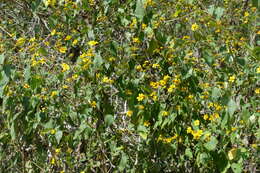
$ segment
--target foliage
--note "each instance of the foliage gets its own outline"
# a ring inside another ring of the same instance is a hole
[[[257,1],[226,0],[222,1],[198,0],[74,0],[2,0],[0,4],[0,69],[0,98],[1,104],[0,127],[0,172],[157,172],[256,172],[260,162],[260,106],[259,96],[260,92],[259,33],[260,35],[257,7]]]

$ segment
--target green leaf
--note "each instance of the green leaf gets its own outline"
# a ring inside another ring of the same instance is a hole
[[[218,7],[218,9],[217,7],[215,11],[216,17],[216,19],[219,20],[222,16],[224,13],[224,8]]]
[[[126,167],[128,161],[128,157],[123,151],[121,158],[118,168],[121,173]]]
[[[207,10],[210,15],[213,15],[214,13],[215,8],[214,5],[210,5],[209,7],[211,7]]]
[[[58,145],[59,144],[61,139],[63,135],[63,132],[59,130],[59,132],[58,130],[55,134],[55,137],[57,141]]]
[[[108,126],[112,125],[113,121],[114,123],[114,119],[113,115],[109,114],[107,115],[106,115],[104,120],[105,120],[106,125]]]
[[[145,14],[145,10],[144,5],[142,0],[137,0],[136,4],[135,15],[135,16],[141,20],[142,20]]]
[[[5,58],[4,54],[1,54],[0,57],[0,65],[3,65],[5,60]]]
[[[190,159],[194,158],[193,157],[193,156],[192,152],[190,148],[186,148],[185,153],[186,156]]]
[[[222,129],[226,128],[226,124],[227,124],[229,118],[229,114],[227,113],[225,113],[224,117],[221,122],[221,129]]]
[[[214,99],[218,99],[221,95],[221,89],[219,88],[215,88],[217,87],[213,88],[212,93],[212,98]]]
[[[234,173],[241,173],[242,171],[242,165],[237,163],[233,163],[232,162],[231,167]]]
[[[236,110],[237,109],[237,105],[235,101],[233,99],[229,99],[231,100],[228,102],[228,111],[229,115],[231,115],[232,116]]]
[[[25,83],[26,81],[27,83],[30,78],[31,74],[31,70],[30,65],[28,65],[25,70],[24,73]]]
[[[211,136],[210,141],[204,144],[205,148],[210,151],[215,150],[217,146],[218,142],[218,141],[215,136]]]
[[[14,128],[14,123],[12,123],[10,130],[11,139],[14,140],[15,140],[16,136],[15,127]]]
[[[146,140],[148,135],[146,132],[139,132],[139,134],[142,138],[142,139]]]
[[[260,2],[259,0],[252,0],[252,5],[255,7],[259,8]]]

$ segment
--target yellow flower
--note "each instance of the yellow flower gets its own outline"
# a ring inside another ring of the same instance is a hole
[[[137,98],[138,101],[141,101],[145,99],[145,95],[141,93],[140,93]]]
[[[143,110],[144,108],[144,106],[142,105],[138,105],[138,109]]]
[[[66,53],[67,49],[67,47],[63,46],[65,47],[60,47],[59,50],[61,53]]]
[[[233,148],[228,152],[228,156],[229,160],[233,160],[236,156],[237,152],[237,149],[236,148]]]
[[[142,70],[142,66],[141,65],[137,65],[136,68],[137,71],[141,71]]]
[[[102,80],[103,83],[112,84],[114,81],[113,80],[108,78],[108,77],[105,76]]]
[[[53,129],[49,131],[51,132],[50,133],[53,135],[57,132],[55,131],[57,130]]]
[[[51,97],[54,97],[58,95],[58,92],[56,91],[52,91],[51,93]]]
[[[188,99],[193,99],[194,97],[191,93],[188,97]]]
[[[72,77],[73,80],[76,80],[78,78],[78,74],[74,74]]]
[[[70,66],[68,64],[64,63],[63,63],[61,64],[62,68],[62,72],[66,72],[66,71],[70,70]]]
[[[19,38],[16,42],[16,46],[20,46],[24,45],[24,44],[26,40],[26,38],[23,37]]]
[[[192,134],[194,139],[198,140],[201,136],[203,133],[203,131],[201,130],[196,130],[198,131],[193,131],[193,133]]]
[[[190,127],[188,127],[186,131],[188,134],[193,132],[192,128]]]
[[[230,76],[228,81],[232,83],[235,81],[236,77],[237,76],[233,75],[231,76]]]
[[[76,38],[72,43],[73,47],[74,46],[78,43],[78,40]]]
[[[168,92],[170,93],[174,92],[172,91],[177,87],[173,84],[169,86],[171,87],[168,88]]]
[[[245,12],[244,15],[244,17],[248,17],[249,16],[249,12]]]
[[[90,46],[96,46],[94,45],[98,44],[98,42],[93,40],[91,41],[89,41],[88,44]]]
[[[56,34],[56,30],[55,29],[51,31],[51,35],[54,36]]]
[[[160,65],[158,64],[154,64],[153,63],[152,68],[156,69],[160,67]]]
[[[194,31],[198,30],[199,28],[199,26],[195,23],[191,26],[191,30]]]
[[[142,25],[142,29],[145,30],[147,27],[147,25],[143,23]]]
[[[135,17],[132,21],[132,24],[131,22],[130,27],[131,29],[135,27],[137,23],[137,19]]]
[[[150,122],[148,121],[146,121],[142,124],[147,127],[150,126]]]
[[[135,37],[134,39],[133,37],[133,42],[136,43],[140,43],[140,42],[139,38]]]
[[[255,93],[258,94],[260,94],[260,88],[256,88],[258,89],[255,89]]]
[[[194,123],[195,126],[199,126],[200,125],[200,121],[199,120],[195,120]]]
[[[256,73],[260,73],[260,66],[259,66],[256,71]]]
[[[67,89],[68,87],[68,85],[63,85],[62,87],[63,89]]]
[[[127,116],[130,117],[132,116],[133,112],[134,111],[128,110],[126,113]]]
[[[95,101],[91,101],[93,102],[90,102],[90,105],[93,107],[91,108],[96,108],[96,104],[97,105]]]
[[[168,116],[169,114],[170,113],[166,111],[162,111],[162,116]]]
[[[159,83],[163,88],[165,88],[166,82],[165,80],[160,80]]]
[[[207,120],[209,118],[208,114],[205,114],[203,117],[204,120]]]
[[[67,41],[71,39],[73,37],[69,35],[67,35],[64,40]]]
[[[25,85],[23,87],[27,89],[31,87],[27,84],[23,84]]]
[[[55,158],[52,158],[50,162],[53,166],[55,163]]]
[[[238,129],[236,127],[232,127],[231,130],[232,131],[236,131]]]
[[[62,151],[60,150],[62,149],[58,148],[54,150],[56,151],[55,152],[58,154]]]

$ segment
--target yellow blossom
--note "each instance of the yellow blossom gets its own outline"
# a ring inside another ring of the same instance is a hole
[[[237,153],[237,149],[236,148],[232,148],[228,153],[228,156],[229,160],[232,160],[236,157]]]
[[[144,108],[144,106],[142,105],[138,105],[138,109],[143,110]]]
[[[76,80],[78,78],[78,74],[74,74],[72,77],[73,80]]]
[[[63,89],[67,89],[68,87],[68,85],[63,85],[62,87]]]
[[[134,111],[128,110],[126,113],[127,116],[130,117],[132,116],[133,112]]]
[[[145,99],[145,95],[141,93],[140,92],[137,98],[138,101],[141,101]]]
[[[66,53],[67,49],[67,47],[63,46],[65,47],[60,47],[59,50],[60,53]]]
[[[62,149],[58,148],[54,150],[56,151],[55,152],[58,154],[62,151],[60,150]]]
[[[54,97],[58,95],[58,92],[56,91],[52,91],[51,93],[51,97]]]
[[[137,23],[137,19],[135,17],[132,21],[132,24],[131,22],[130,27],[131,29],[135,27]]]
[[[195,23],[191,26],[191,30],[194,31],[198,30],[199,26]]]
[[[147,127],[150,126],[150,122],[148,121],[146,121],[142,124]]]
[[[50,162],[53,166],[55,163],[55,158],[52,158]]]
[[[249,16],[249,12],[246,11],[244,14],[244,17],[248,17]]]
[[[51,31],[51,35],[54,36],[56,34],[56,30],[55,29]]]
[[[195,126],[199,126],[200,125],[200,121],[199,120],[195,120],[194,123]]]
[[[233,75],[231,76],[230,76],[228,81],[232,83],[235,81],[236,77],[237,76]]]
[[[55,129],[51,129],[50,132],[53,136],[56,132],[56,130]]]
[[[98,44],[98,42],[93,40],[91,41],[89,41],[88,44],[90,46],[94,46]]]
[[[162,111],[162,116],[168,116],[169,114],[170,113],[166,111]]]
[[[24,44],[26,40],[26,38],[23,37],[19,38],[16,42],[16,46],[20,46],[24,45]]]
[[[196,130],[198,131],[193,131],[192,136],[193,134],[193,138],[197,140],[200,139],[200,138],[203,133],[203,131],[201,130]]]
[[[147,27],[147,25],[143,23],[142,25],[142,29],[145,30]]]
[[[63,63],[61,64],[62,68],[62,72],[66,72],[66,71],[70,70],[70,66],[68,64],[64,63]]]
[[[105,76],[102,80],[103,83],[112,84],[113,82],[113,80],[108,78],[108,77]]]
[[[139,38],[135,37],[134,39],[133,37],[133,42],[136,43],[140,43],[140,42]]]
[[[73,37],[69,35],[67,35],[64,40],[67,41],[71,39]]]
[[[142,70],[142,66],[141,65],[137,65],[135,69],[138,71],[141,71]]]
[[[153,63],[152,68],[156,69],[160,67],[160,65],[158,64],[154,64]]]
[[[177,87],[173,84],[169,86],[168,91],[170,93],[174,92],[172,91]]]
[[[258,89],[255,89],[255,93],[258,94],[260,94],[260,88],[256,88]]]
[[[193,132],[192,128],[190,127],[188,127],[186,131],[188,134]]]
[[[78,41],[76,38],[75,40],[73,40],[72,44],[73,46],[77,45]]]
[[[208,114],[205,114],[203,117],[204,120],[208,120],[209,117]]]
[[[236,127],[232,127],[231,130],[232,131],[236,131],[238,129]]]
[[[31,87],[27,84],[23,84],[25,85],[23,87],[27,89]]]
[[[193,99],[194,97],[191,93],[188,97],[188,99]]]
[[[92,108],[96,108],[97,103],[95,101],[91,101],[93,102],[90,102],[90,104]]]
[[[260,66],[256,69],[256,73],[260,73]]]

